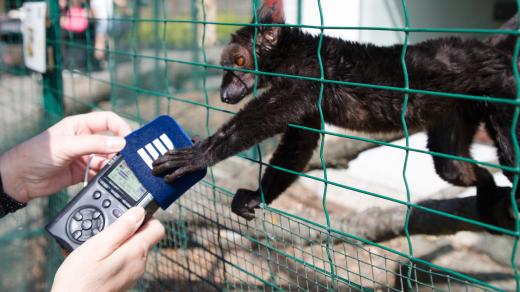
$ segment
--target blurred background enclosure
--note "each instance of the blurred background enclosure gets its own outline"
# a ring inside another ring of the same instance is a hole
[[[146,274],[135,289],[145,291],[270,290],[407,291],[509,291],[518,290],[516,246],[520,231],[493,229],[500,235],[490,235],[478,221],[460,216],[460,210],[474,206],[475,189],[451,186],[436,176],[424,133],[366,135],[324,125],[329,134],[324,135],[324,165],[318,150],[298,181],[270,206],[263,205],[254,221],[246,221],[230,212],[230,202],[237,188],[257,188],[260,177],[278,141],[278,137],[272,138],[211,168],[206,178],[167,210],[156,215],[167,226],[167,236],[151,253]],[[66,115],[101,110],[111,110],[126,118],[136,128],[160,114],[172,115],[191,135],[208,137],[240,109],[240,105],[229,105],[220,102],[219,87],[224,67],[220,66],[220,54],[235,30],[252,22],[254,10],[263,3],[257,0],[72,0],[48,1],[47,54],[48,70],[42,74],[31,71],[24,66],[20,24],[22,0],[0,0],[0,149],[4,151],[43,130]],[[443,36],[484,37],[495,34],[516,32],[496,30],[518,10],[516,1],[490,0],[445,0],[425,1],[371,0],[285,0],[286,22],[316,35],[325,34],[348,40],[386,45],[415,43],[430,38]],[[54,272],[63,259],[59,246],[41,229],[80,188],[75,185],[50,199],[31,203],[29,207],[0,221],[0,291],[45,291],[50,289]],[[500,184],[509,184],[498,170],[495,150],[483,134],[477,140],[472,150],[477,160],[488,164]],[[403,184],[403,163],[407,168],[408,188]],[[430,235],[420,228],[424,224],[437,231]],[[447,199],[458,204],[442,205]]]

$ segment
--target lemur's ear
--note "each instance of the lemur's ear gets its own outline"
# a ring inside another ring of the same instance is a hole
[[[284,15],[283,4],[283,0],[266,0],[262,6],[258,9],[257,13],[258,21],[259,23],[270,24],[275,23],[282,24],[285,22]]]
[[[258,9],[257,14],[259,24],[282,24],[285,22],[284,17],[283,4],[283,0],[266,0],[262,6]],[[273,26],[261,26],[259,29],[259,34],[257,40],[257,45],[259,45],[265,49],[270,49],[275,46],[278,41],[279,36],[281,28]]]
[[[269,27],[261,29],[260,28],[260,32],[257,37],[257,45],[264,49],[270,50],[271,49],[278,43],[279,36],[281,31],[280,27]]]

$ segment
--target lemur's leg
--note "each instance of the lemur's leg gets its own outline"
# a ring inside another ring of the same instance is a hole
[[[289,91],[279,91],[275,92],[271,90],[252,100],[229,121],[210,137],[204,140],[190,148],[169,151],[155,161],[153,171],[154,175],[165,175],[165,181],[169,183],[173,182],[179,177],[187,173],[203,169],[251,147],[264,140],[275,135],[286,131],[289,123],[300,123],[305,117],[317,111],[316,104],[314,100],[308,100],[300,94],[295,94]]]
[[[486,122],[486,129],[493,140],[497,148],[497,152],[500,165],[510,167],[514,167],[515,152],[511,133],[514,110],[510,105],[490,105],[488,118]],[[504,227],[514,228],[514,215],[512,211],[510,196],[511,192],[511,188],[507,187],[499,187],[498,191],[485,197],[481,200],[483,205],[491,206],[487,216],[491,218],[490,223]],[[514,173],[509,171],[504,170],[503,173],[512,183],[514,179]],[[516,196],[518,203],[520,196],[520,188],[517,187]],[[516,137],[519,137],[519,128],[517,127],[515,131]]]
[[[314,150],[320,137],[319,133],[302,129],[289,127],[282,138],[270,161],[270,165],[272,165],[298,172],[302,171],[312,156]],[[297,179],[298,175],[279,170],[269,166],[264,173],[261,183],[262,189],[266,203],[270,203],[275,199]],[[255,218],[254,209],[258,207],[261,202],[261,196],[260,189],[253,191],[243,189],[239,189],[233,199],[231,207],[233,212],[242,217],[249,220]],[[320,127],[320,121],[318,115],[310,116],[301,121],[304,126],[319,129]]]
[[[511,133],[514,110],[512,106],[500,105],[495,105],[490,107],[490,113],[486,122],[486,128],[494,142],[497,149],[498,158],[501,165],[505,166],[514,167],[514,163],[515,153]],[[505,176],[512,182],[514,177],[514,173],[506,171],[504,171]],[[519,130],[518,125],[515,132],[517,137],[518,137]]]
[[[433,156],[435,168],[439,176],[452,184],[462,186],[477,186],[477,206],[479,215],[484,222],[499,225],[504,225],[507,220],[496,216],[496,210],[500,209],[507,217],[507,213],[500,199],[500,197],[505,189],[497,187],[493,177],[489,171],[475,164],[462,161]],[[454,114],[453,118],[440,123],[433,127],[428,132],[429,137],[428,146],[431,151],[454,155],[462,157],[471,158],[469,149],[476,131],[478,127],[478,123],[469,122]]]
[[[478,122],[470,122],[463,119],[454,114],[451,119],[447,119],[439,122],[428,130],[428,147],[431,151],[468,158],[472,158],[469,150],[478,126]],[[446,181],[458,186],[473,186],[479,184],[485,185],[490,184],[494,185],[493,178],[489,172],[475,164],[463,161],[445,158],[437,156],[432,156],[437,174]]]

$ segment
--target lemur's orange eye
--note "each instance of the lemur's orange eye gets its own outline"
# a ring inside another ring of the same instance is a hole
[[[243,66],[245,64],[245,60],[243,56],[237,56],[235,59],[235,64],[238,66]]]

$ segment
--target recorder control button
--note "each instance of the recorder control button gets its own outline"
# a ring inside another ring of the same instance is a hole
[[[113,209],[112,212],[112,214],[117,218],[118,218],[122,215],[122,211],[116,208],[117,209]]]
[[[98,208],[92,207],[84,207],[78,209],[73,213],[72,218],[70,218],[67,224],[68,232],[69,236],[74,240],[78,242],[83,242],[98,233],[104,228],[105,224],[105,219],[101,212]]]
[[[111,206],[111,201],[107,199],[103,201],[102,206],[105,208],[107,208]]]
[[[84,220],[82,223],[81,227],[83,228],[81,229],[88,230],[92,227],[92,221],[90,220]]]
[[[79,239],[82,235],[82,231],[78,231],[80,230],[76,231],[73,233],[73,235],[74,239],[79,240]]]
[[[98,199],[100,198],[102,194],[101,193],[99,190],[96,190],[93,194],[93,198],[97,200]]]
[[[79,212],[78,212],[74,214],[73,218],[77,221],[79,221],[83,219],[83,217],[81,213]]]

